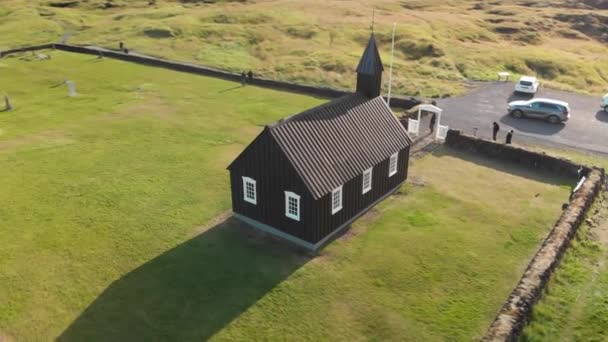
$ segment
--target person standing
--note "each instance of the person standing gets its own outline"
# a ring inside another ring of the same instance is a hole
[[[510,130],[506,136],[506,144],[511,144],[512,142],[512,138],[514,131],[512,130]]]
[[[500,128],[499,124],[497,122],[493,122],[493,134],[492,132],[493,141],[496,141],[498,132],[499,132]]]
[[[581,164],[577,170],[578,180],[580,181],[584,176],[585,170],[583,166]]]
[[[432,132],[433,134],[436,121],[436,114],[434,113],[432,113],[432,115],[430,119],[429,127],[431,134]]]
[[[247,75],[248,77],[248,82],[251,84],[253,80],[253,72],[250,70],[249,70]]]
[[[243,71],[241,75],[241,85],[244,87],[246,84],[246,75],[244,71]]]

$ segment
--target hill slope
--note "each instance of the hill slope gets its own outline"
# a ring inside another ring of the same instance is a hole
[[[369,35],[373,6],[375,10],[375,30],[379,39],[385,63],[389,62],[392,23],[397,23],[394,84],[397,93],[437,96],[463,91],[465,79],[494,79],[497,71],[508,70],[516,74],[537,74],[550,86],[602,94],[608,86],[608,50],[604,43],[608,41],[608,13],[605,0],[574,1],[564,0],[485,1],[421,0],[369,0],[365,6],[360,1],[311,0],[303,1],[281,0],[200,1],[192,0],[173,1],[159,0],[131,1],[109,0],[4,0],[0,6],[0,49],[69,38],[70,43],[87,43],[116,48],[121,40],[130,48],[163,57],[191,61],[237,71],[252,69],[257,74],[280,79],[350,88],[354,82],[353,68]]]

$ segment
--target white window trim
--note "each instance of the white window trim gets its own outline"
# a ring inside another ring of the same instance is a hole
[[[288,217],[297,221],[300,221],[300,213],[301,209],[300,204],[300,196],[292,192],[286,191],[285,192],[285,215]],[[292,198],[296,200],[297,202],[297,215],[291,214],[289,211],[289,199]]]
[[[362,194],[364,194],[368,192],[372,189],[373,173],[373,167],[368,169],[363,172],[362,181]],[[365,186],[365,178],[367,174],[369,178],[369,183],[367,189]]]
[[[340,211],[343,207],[343,195],[342,190],[343,186],[340,186],[332,191],[331,195],[331,199],[332,215]],[[340,202],[338,207],[334,207],[334,195],[337,193],[341,194],[340,195]]]
[[[389,172],[388,176],[390,177],[397,173],[398,167],[398,152],[390,156],[389,163]],[[394,159],[394,169],[391,169],[392,160]]]
[[[253,204],[257,205],[257,190],[256,181],[253,179],[249,177],[243,177],[245,176],[242,177],[243,183],[243,197],[245,201]],[[247,184],[249,183],[253,184],[254,194],[253,199],[248,197],[247,194]]]

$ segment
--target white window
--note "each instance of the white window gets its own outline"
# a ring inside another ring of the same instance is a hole
[[[342,209],[342,186],[340,186],[340,187],[332,191],[332,198],[331,196],[332,204],[332,214],[334,214]]]
[[[372,189],[372,172],[373,168],[369,168],[369,169],[364,171],[363,173],[362,180],[362,194],[366,193]]]
[[[298,221],[300,220],[300,196],[292,192],[285,191],[285,215],[288,217]]]
[[[397,173],[397,169],[398,153],[394,153],[396,154],[391,155],[389,163],[389,173],[388,175],[389,177]]]
[[[257,204],[256,182],[254,179],[247,177],[242,177],[243,181],[243,189],[244,199],[245,201],[253,204]]]

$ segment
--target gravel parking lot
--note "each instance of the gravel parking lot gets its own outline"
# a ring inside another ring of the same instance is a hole
[[[477,136],[491,137],[492,122],[497,121],[502,128],[498,138],[503,141],[507,131],[511,129],[515,130],[514,143],[519,139],[533,141],[540,141],[608,154],[608,114],[600,110],[601,97],[596,97],[548,89],[540,88],[535,97],[549,98],[568,102],[571,110],[571,117],[568,122],[561,124],[551,124],[541,120],[525,118],[521,119],[514,118],[507,114],[507,102],[529,98],[513,95],[514,84],[505,82],[496,83],[480,83],[477,88],[466,94],[461,96],[438,100],[438,106],[444,109],[442,124],[446,124],[453,128],[472,134],[477,127]]]

